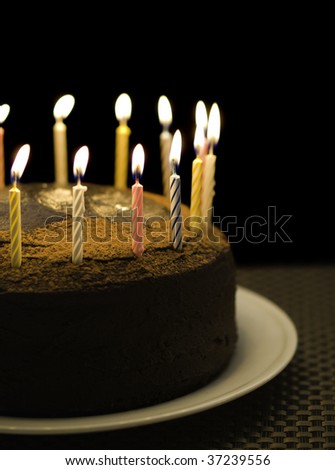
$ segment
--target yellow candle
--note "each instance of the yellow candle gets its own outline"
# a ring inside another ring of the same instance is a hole
[[[201,202],[202,210],[202,217],[206,217],[207,222],[211,222],[213,213],[213,201],[215,193],[215,178],[216,156],[214,153],[214,145],[216,145],[219,139],[220,133],[220,114],[218,106],[215,102],[211,108],[209,118],[207,134],[207,138],[209,143],[209,152],[204,158],[205,171],[203,179],[202,204]]]
[[[197,152],[197,155],[192,164],[192,174],[191,197],[190,211],[191,221],[191,225],[194,226],[201,221],[201,202],[202,186],[202,182],[203,160],[200,158],[198,153],[200,148],[202,147],[203,137],[204,139],[203,130],[197,125],[194,141],[194,146]]]
[[[114,184],[116,188],[123,189],[127,188],[127,184],[129,163],[129,138],[131,131],[127,124],[127,122],[131,115],[131,102],[130,98],[126,93],[122,93],[115,102],[115,112],[116,116],[119,121],[119,125],[116,129],[115,148],[115,161]]]
[[[10,109],[9,105],[5,104],[0,106],[0,189],[4,188],[5,186],[5,167],[4,146],[4,130],[1,126],[7,117],[9,113]]]
[[[67,128],[63,121],[70,113],[73,108],[75,101],[73,95],[64,95],[56,102],[53,113],[56,121],[53,127],[54,157],[55,178],[56,184],[65,185],[68,181],[68,162],[67,139]]]
[[[13,186],[9,191],[9,202],[10,224],[11,254],[11,266],[18,269],[21,265],[21,196],[20,191],[17,187],[17,183],[20,178],[21,177],[27,163],[30,151],[30,146],[27,144],[22,146],[18,152],[14,161],[11,171],[11,176],[13,180]]]
[[[191,197],[190,216],[196,218],[200,221],[201,215],[201,201],[202,179],[202,171],[203,161],[198,155],[193,161],[192,166],[192,176]]]

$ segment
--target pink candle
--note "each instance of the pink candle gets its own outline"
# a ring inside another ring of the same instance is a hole
[[[141,144],[137,144],[133,151],[132,160],[132,172],[134,176],[135,182],[132,187],[132,251],[137,256],[141,256],[144,251],[144,246],[143,225],[144,221],[143,210],[143,187],[140,183],[139,180],[142,174],[144,165],[144,151]]]

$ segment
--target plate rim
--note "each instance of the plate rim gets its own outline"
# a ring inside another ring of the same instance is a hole
[[[295,354],[298,344],[298,334],[294,322],[281,307],[263,295],[251,289],[237,285],[236,293],[237,317],[238,322],[242,313],[239,309],[240,302],[248,300],[255,303],[262,309],[267,308],[280,321],[285,333],[286,343],[275,363],[269,363],[267,368],[263,370],[251,381],[223,395],[218,395],[206,401],[202,400],[192,406],[185,404],[189,397],[201,396],[207,390],[212,390],[223,378],[229,374],[230,366],[212,382],[204,387],[191,393],[170,401],[148,407],[116,413],[96,416],[65,418],[39,418],[41,419],[0,416],[0,433],[7,434],[28,434],[32,435],[61,434],[77,434],[117,430],[147,425],[188,416],[228,403],[249,393],[265,384],[281,372],[288,364]],[[175,405],[174,413],[169,409]]]

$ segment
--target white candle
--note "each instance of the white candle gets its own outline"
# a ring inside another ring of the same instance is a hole
[[[81,179],[85,173],[88,161],[88,147],[83,145],[77,152],[75,156],[73,169],[75,177],[77,178],[77,184],[72,188],[73,198],[72,221],[72,262],[75,264],[81,264],[83,260],[83,217],[85,212],[84,195],[88,187],[81,185]]]
[[[202,217],[206,218],[207,222],[211,222],[213,213],[213,200],[215,193],[215,183],[216,155],[214,155],[214,145],[216,145],[219,139],[220,133],[220,114],[218,106],[215,102],[211,108],[209,116],[207,135],[209,146],[209,152],[205,157],[205,173],[203,181],[203,189],[201,209],[202,209]]]
[[[180,161],[181,147],[181,134],[179,130],[177,130],[173,137],[169,158],[172,171],[170,178],[170,228],[172,241],[174,249],[178,251],[182,251],[182,227],[181,204],[181,183],[180,176],[175,173]]]
[[[1,125],[3,124],[6,119],[8,115],[10,110],[10,106],[8,104],[4,104],[0,106],[0,189],[4,188],[5,186],[5,166],[4,145],[4,129]]]
[[[73,108],[75,101],[73,96],[68,94],[61,97],[56,103],[53,111],[54,117],[56,121],[53,127],[54,158],[55,176],[55,180],[57,184],[64,185],[68,183],[68,161],[67,138],[67,128],[63,121],[70,113]]]
[[[17,186],[17,182],[21,177],[28,161],[30,150],[30,146],[26,144],[20,148],[17,154],[11,169],[11,177],[13,181],[13,186],[9,191],[9,203],[10,225],[11,251],[11,266],[14,268],[20,268],[21,264],[21,193]]]
[[[160,135],[161,168],[162,176],[163,190],[163,194],[167,197],[169,197],[170,187],[170,163],[169,158],[172,140],[172,135],[169,130],[172,120],[172,111],[170,103],[168,99],[165,95],[161,95],[159,99],[158,104],[158,114],[160,123],[162,126],[162,131]]]
[[[122,189],[127,188],[128,171],[129,163],[129,138],[131,131],[127,124],[127,122],[131,116],[132,106],[131,100],[128,94],[122,93],[117,99],[115,105],[115,113],[120,125],[116,128],[115,147],[115,160],[114,183],[115,187]]]
[[[143,227],[144,223],[143,202],[143,187],[139,181],[143,171],[144,163],[144,151],[141,144],[137,144],[133,151],[132,160],[132,172],[134,176],[135,182],[132,187],[132,251],[137,256],[141,256],[144,251],[144,242]]]

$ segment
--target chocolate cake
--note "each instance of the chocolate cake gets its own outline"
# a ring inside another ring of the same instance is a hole
[[[72,194],[71,186],[59,187],[52,184],[20,184],[22,216],[22,263],[20,268],[11,268],[8,197],[8,186],[0,194],[0,415],[28,417],[68,417],[106,414],[150,406],[182,396],[207,384],[226,368],[235,350],[237,335],[235,312],[235,268],[231,249],[224,235],[210,226],[197,232],[188,225],[188,207],[182,206],[184,239],[182,252],[174,250],[169,235],[169,202],[162,196],[144,192],[145,250],[142,256],[135,256],[131,249],[131,190],[120,191],[109,186],[89,184],[85,197],[84,252],[82,265],[71,263]]]

